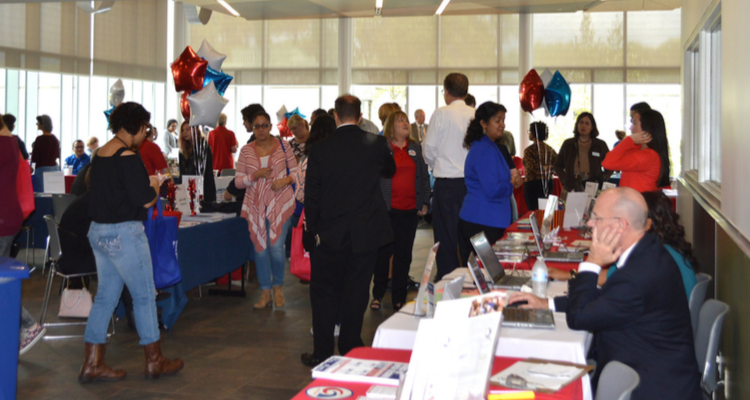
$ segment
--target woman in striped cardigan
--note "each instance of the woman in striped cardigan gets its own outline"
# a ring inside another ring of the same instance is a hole
[[[243,123],[249,132],[251,127],[257,140],[243,147],[237,162],[235,182],[238,189],[246,189],[242,207],[241,216],[248,220],[250,235],[255,251],[255,260],[261,291],[261,300],[253,306],[259,309],[271,306],[271,290],[273,287],[273,302],[276,307],[282,307],[285,303],[282,289],[286,261],[284,253],[284,239],[290,225],[290,218],[295,208],[294,194],[292,186],[293,179],[290,175],[296,173],[297,165],[292,149],[278,138],[270,135],[271,127],[270,116],[263,111],[254,115],[251,121],[243,117]]]
[[[409,140],[410,126],[408,117],[403,111],[395,111],[387,119],[384,126],[384,135],[388,140],[393,152],[397,170],[392,179],[381,178],[380,185],[388,209],[395,240],[392,244],[386,246],[379,251],[374,277],[373,298],[370,307],[375,310],[380,309],[383,297],[386,291],[391,255],[393,259],[392,280],[392,303],[395,310],[399,310],[406,302],[408,276],[412,258],[413,245],[419,218],[428,212],[431,191],[427,166],[422,156],[422,150],[419,144]]]

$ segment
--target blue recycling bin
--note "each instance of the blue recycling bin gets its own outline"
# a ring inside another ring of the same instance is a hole
[[[29,269],[27,265],[17,260],[5,257],[0,257],[0,315],[4,321],[0,326],[0,400],[16,399],[17,375],[19,348],[19,335],[21,307],[21,280],[29,278]]]

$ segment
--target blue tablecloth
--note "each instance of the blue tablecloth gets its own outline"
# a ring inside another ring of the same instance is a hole
[[[247,219],[236,217],[222,221],[178,229],[178,258],[182,275],[182,281],[176,285],[164,290],[172,294],[170,298],[156,304],[162,308],[161,318],[163,323],[170,331],[188,301],[187,292],[202,284],[209,282],[239,268],[248,260],[254,260],[254,253],[249,235]]]
[[[54,215],[53,203],[51,195],[37,195],[35,197],[35,209],[25,222],[24,226],[34,226],[34,247],[40,249],[45,249],[48,235],[48,232],[46,224],[43,218],[44,215]],[[26,241],[26,235],[24,234],[17,237],[17,242],[25,245]]]

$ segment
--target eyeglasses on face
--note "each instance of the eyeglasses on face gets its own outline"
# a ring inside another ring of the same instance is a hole
[[[73,148],[75,149],[82,149],[85,147],[82,145],[78,145]]]
[[[273,125],[269,124],[254,124],[253,127],[255,129],[264,129],[269,128]]]
[[[597,223],[603,220],[607,220],[612,219],[619,220],[622,218],[618,217],[598,217],[596,214],[592,213],[592,217],[590,219]]]

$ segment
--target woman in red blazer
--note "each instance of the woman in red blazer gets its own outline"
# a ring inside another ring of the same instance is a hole
[[[632,134],[624,139],[606,155],[601,165],[608,170],[622,171],[620,186],[625,187],[630,187],[642,193],[657,190],[662,187],[669,186],[669,174],[670,168],[669,149],[664,120],[660,112],[653,110],[645,110],[633,113],[631,129]]]

